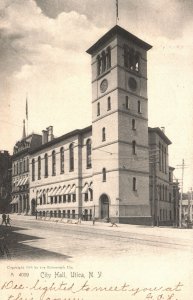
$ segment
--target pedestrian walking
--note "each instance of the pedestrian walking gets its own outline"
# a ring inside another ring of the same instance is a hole
[[[116,221],[112,221],[110,218],[109,221],[111,223],[111,227],[116,226],[114,227],[118,227],[118,225],[114,222]]]
[[[1,225],[5,224],[7,227],[6,214],[3,213],[2,216],[2,221]]]
[[[96,220],[94,215],[92,219],[93,225],[94,227],[95,223]]]
[[[11,221],[10,223],[11,219],[8,214],[6,220],[7,226],[8,224],[11,228]]]

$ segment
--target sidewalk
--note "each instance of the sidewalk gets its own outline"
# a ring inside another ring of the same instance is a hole
[[[35,216],[28,216],[13,214],[9,215],[13,221],[16,220],[22,220],[31,222],[52,223],[57,223],[57,225],[64,226],[71,226],[81,228],[90,228],[100,230],[108,230],[108,231],[129,233],[134,235],[139,234],[150,236],[161,237],[165,237],[175,239],[175,238],[189,241],[191,240],[193,246],[193,229],[182,229],[170,227],[155,227],[138,225],[124,224],[117,224],[118,227],[112,226],[111,223],[105,223],[96,221],[94,226],[92,222],[93,221],[81,221],[81,224],[75,224],[76,220],[71,219],[73,223],[67,223],[67,219],[56,221],[56,219],[46,221],[39,219],[36,220]]]

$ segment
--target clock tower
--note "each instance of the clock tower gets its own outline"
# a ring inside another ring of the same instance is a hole
[[[92,58],[92,136],[93,194],[93,199],[95,207],[95,216],[100,219],[109,218],[114,221],[122,223],[147,224],[151,224],[149,193],[149,162],[148,139],[148,115],[147,110],[148,106],[147,91],[147,52],[151,46],[117,25],[116,25],[87,50]]]

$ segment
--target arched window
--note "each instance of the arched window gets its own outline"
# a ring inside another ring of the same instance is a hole
[[[135,155],[136,153],[136,142],[134,141],[132,141],[132,154]]]
[[[41,179],[41,158],[39,155],[38,160],[38,180]]]
[[[111,97],[108,97],[107,102],[107,110],[111,110]]]
[[[97,57],[97,75],[99,76],[101,73],[101,59],[99,55]]]
[[[54,150],[52,153],[52,176],[55,176],[56,174],[56,154]]]
[[[60,172],[63,173],[64,173],[64,150],[63,146],[60,150]]]
[[[44,156],[44,161],[45,165],[44,174],[45,177],[48,177],[48,156],[47,152]]]
[[[106,55],[104,51],[102,53],[102,71],[103,73],[106,69]]]
[[[136,123],[135,119],[132,119],[132,130],[136,130]]]
[[[97,116],[101,115],[100,114],[100,103],[98,101],[97,106]]]
[[[127,69],[128,67],[128,46],[126,45],[124,45],[124,65]]]
[[[138,101],[138,113],[141,113],[141,103],[142,102]]]
[[[74,147],[72,143],[71,143],[69,147],[69,171],[74,171]]]
[[[106,141],[106,130],[104,126],[102,129],[102,141]]]
[[[137,185],[136,179],[137,178],[133,177],[133,191],[136,191],[137,190],[137,186],[136,183]]]
[[[106,59],[107,69],[111,68],[111,51],[110,47],[107,48]]]
[[[29,172],[29,158],[27,156],[27,172]]]
[[[23,173],[22,172],[22,161],[20,161],[19,166],[19,171],[20,169],[19,174]]]
[[[92,166],[92,161],[91,157],[92,153],[91,146],[91,141],[89,138],[86,143],[86,164],[87,168],[91,168]]]
[[[26,160],[24,158],[23,163],[23,172],[26,172]]]
[[[106,169],[104,167],[102,170],[102,181],[105,182],[106,182]]]
[[[35,161],[36,160],[32,159],[32,181],[36,180],[35,179]]]

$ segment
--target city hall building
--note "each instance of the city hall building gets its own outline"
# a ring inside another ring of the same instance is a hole
[[[162,199],[158,196],[158,184],[164,191],[164,195],[169,192],[169,179],[168,150],[169,140],[161,129],[148,129],[147,67],[147,51],[153,47],[122,28],[116,25],[86,51],[91,56],[92,78],[92,125],[83,129],[78,129],[54,139],[53,129],[52,125],[42,132],[42,143],[29,151],[29,163],[30,213],[46,217],[78,218],[80,216],[86,220],[93,219],[110,219],[122,223],[149,224],[156,223],[158,218],[166,219],[166,213],[163,214],[163,208],[168,210],[167,217],[172,223],[174,216],[173,208],[168,204],[161,203]],[[161,168],[160,173],[153,173],[156,169],[151,167],[152,159],[151,151],[155,151],[155,147],[159,153]],[[155,202],[159,200],[159,210]]]

